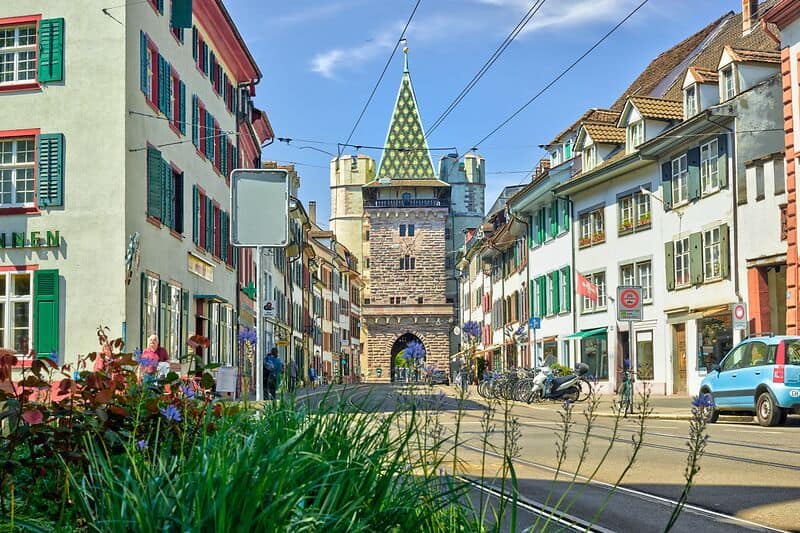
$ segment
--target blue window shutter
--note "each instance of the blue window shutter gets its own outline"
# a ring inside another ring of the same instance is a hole
[[[64,153],[64,136],[60,133],[53,134],[41,134],[38,138],[38,161],[37,194],[38,206],[43,207],[63,206]]]
[[[149,88],[150,80],[148,74],[149,51],[147,35],[142,31],[140,34],[140,89],[149,99]]]
[[[160,151],[153,147],[148,147],[147,154],[147,215],[161,221],[162,217],[163,177],[163,161]]]
[[[51,19],[41,20],[39,24],[38,77],[39,82],[63,81],[64,60],[64,18]]]
[[[174,27],[183,29],[192,27],[192,0],[172,0],[171,24]]]
[[[688,174],[688,198],[694,200],[700,198],[700,190],[701,186],[700,181],[700,151],[699,146],[691,149],[687,151]]]
[[[179,103],[179,115],[178,113],[179,127],[181,133],[185,135],[186,131],[186,100],[185,83],[181,80],[179,83],[179,93],[178,97]]]
[[[193,185],[193,195],[192,220],[193,224],[192,235],[193,241],[195,244],[199,244],[200,228],[200,194],[197,185]]]
[[[164,0],[157,0],[157,8],[159,13],[162,14],[164,13]]]
[[[166,62],[160,54],[158,54],[158,71],[157,104],[160,111],[166,114],[166,94],[164,88],[164,80],[166,76],[166,67],[165,69]]]
[[[174,228],[175,212],[174,208],[175,204],[174,194],[175,196],[174,183],[171,165],[166,161],[162,159],[162,164],[163,182],[164,186],[162,192],[162,221],[168,228]]]
[[[728,184],[728,166],[727,143],[727,134],[722,134],[717,137],[718,143],[718,158],[717,162],[718,168],[720,187],[722,188],[726,188]]]
[[[198,47],[199,43],[198,38],[199,38],[198,33],[196,26],[192,26],[192,52],[194,61],[197,63],[198,55]]]
[[[192,141],[195,147],[199,147],[199,108],[198,99],[197,95],[192,94]]]

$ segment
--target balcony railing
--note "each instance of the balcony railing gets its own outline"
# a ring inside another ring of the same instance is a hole
[[[364,203],[365,207],[391,208],[395,208],[399,207],[404,208],[415,208],[438,207],[448,207],[447,202],[436,199],[392,199],[390,200],[382,199],[376,200],[365,200]]]

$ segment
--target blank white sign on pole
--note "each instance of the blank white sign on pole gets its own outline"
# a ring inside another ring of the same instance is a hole
[[[281,169],[235,169],[231,175],[231,241],[234,246],[247,247],[286,247],[289,243],[289,188],[288,171]]]

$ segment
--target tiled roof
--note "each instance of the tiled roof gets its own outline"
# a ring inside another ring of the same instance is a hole
[[[700,83],[718,83],[718,70],[706,69],[693,66],[688,69],[691,73],[695,80]]]
[[[671,120],[683,120],[683,103],[679,101],[668,100],[641,96],[637,96],[630,99],[631,102],[644,118],[662,119]]]
[[[382,183],[378,180],[373,181],[365,185],[367,187],[378,187],[390,185],[395,186],[424,187],[450,187],[449,183],[436,179],[392,179],[390,183]]]
[[[402,179],[435,179],[436,175],[432,163],[409,73],[406,68],[403,74],[396,104],[394,109],[381,160],[377,178]]]
[[[623,128],[619,128],[612,124],[592,122],[584,122],[582,125],[586,130],[588,134],[595,143],[610,143],[617,144],[625,142],[625,131]]]
[[[780,64],[780,50],[753,50],[738,48],[734,48],[726,45],[725,50],[731,56],[734,61],[739,62],[775,63],[776,64]]]
[[[557,143],[562,137],[570,131],[579,127],[581,123],[589,121],[613,124],[617,122],[620,112],[618,111],[604,109],[592,108],[584,113],[582,116],[567,128],[560,132],[549,144],[550,145]]]

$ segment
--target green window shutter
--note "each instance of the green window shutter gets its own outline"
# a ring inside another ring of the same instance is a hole
[[[57,133],[55,134],[41,134],[38,138],[37,199],[39,207],[63,206],[64,153],[64,134]]]
[[[161,221],[162,217],[163,177],[163,161],[160,151],[153,147],[148,147],[147,154],[147,215]]]
[[[549,223],[550,227],[550,237],[555,238],[558,234],[558,200],[554,199],[551,203],[550,210],[550,219]]]
[[[552,310],[553,314],[558,314],[561,310],[560,304],[560,300],[559,271],[555,270],[551,274],[553,289],[553,293]]]
[[[662,196],[664,209],[667,210],[671,209],[672,201],[672,173],[671,162],[662,163]]]
[[[570,266],[565,266],[562,270],[563,283],[566,283],[567,289],[565,292],[565,300],[563,303],[563,310],[568,312],[571,311],[572,288],[572,284]]]
[[[206,232],[205,249],[210,252],[214,252],[214,209],[213,202],[210,197],[206,197],[206,214],[205,218],[206,226]]]
[[[209,51],[207,43],[204,40],[202,43],[202,69],[205,75],[208,75],[209,69],[208,71],[209,65],[208,59],[209,57]]]
[[[157,0],[157,8],[159,13],[163,15],[164,9],[164,0]]]
[[[140,90],[147,96],[149,96],[149,84],[150,80],[148,74],[148,70],[149,52],[147,35],[142,31],[140,31]]]
[[[722,189],[728,186],[728,165],[727,134],[722,134],[717,137],[718,145],[718,157],[717,161],[720,186]]]
[[[157,57],[158,79],[158,85],[157,104],[160,111],[166,114],[166,93],[164,83],[164,81],[167,75],[166,62],[162,56],[159,53]]]
[[[38,82],[47,82],[62,81],[64,67],[63,63],[64,31],[64,18],[57,18],[55,19],[48,19],[40,21],[39,30],[39,49]]]
[[[729,272],[730,250],[729,227],[726,223],[720,226],[720,262],[721,274],[724,279],[727,279]]]
[[[180,132],[185,135],[186,131],[186,100],[185,83],[181,80],[179,83],[179,112],[178,116]]]
[[[688,195],[690,200],[694,200],[700,198],[700,152],[699,147],[695,147],[687,152],[688,175]]]
[[[171,229],[174,228],[175,216],[175,191],[172,167],[168,162],[162,160],[163,183],[164,185],[162,192],[162,220],[165,225]]]
[[[167,314],[165,311],[170,305],[170,288],[167,282],[163,281],[159,282],[158,328],[157,335],[161,342],[166,342],[171,325],[168,321]]]
[[[545,211],[543,207],[537,211],[536,238],[536,243],[540,245],[544,242],[545,238]]]
[[[542,317],[547,314],[547,303],[546,284],[546,280],[545,276],[540,276],[537,281],[538,293],[539,312],[539,316]]]
[[[561,232],[568,231],[569,227],[569,204],[566,199],[558,199],[558,212],[559,218],[558,222],[559,228],[559,233]]]
[[[199,104],[197,95],[193,94],[192,97],[192,142],[195,147],[199,147]]]
[[[532,216],[528,216],[527,219],[528,224],[527,229],[527,240],[528,248],[533,248],[533,236],[535,227],[534,220]]]
[[[700,232],[696,232],[689,235],[690,258],[690,277],[692,284],[702,283],[703,279],[703,260],[702,239],[702,235]]]
[[[192,0],[172,0],[171,25],[177,28],[188,28],[192,27]]]
[[[180,346],[182,350],[186,346],[188,339],[189,313],[190,302],[189,297],[189,292],[186,290],[182,290],[181,295],[182,300],[181,333]],[[183,354],[170,354],[174,358],[181,358]]]
[[[665,243],[665,260],[666,280],[667,290],[675,290],[675,274],[674,243],[670,241]]]
[[[192,188],[193,195],[192,220],[193,224],[192,236],[194,244],[199,244],[200,226],[200,198],[199,191],[196,185],[193,185],[193,190]]]
[[[48,270],[34,270],[34,349],[39,357],[59,353],[59,309],[60,305],[59,296],[59,270],[52,269]]]
[[[227,264],[227,218],[225,213],[221,211],[220,218],[220,259]]]

